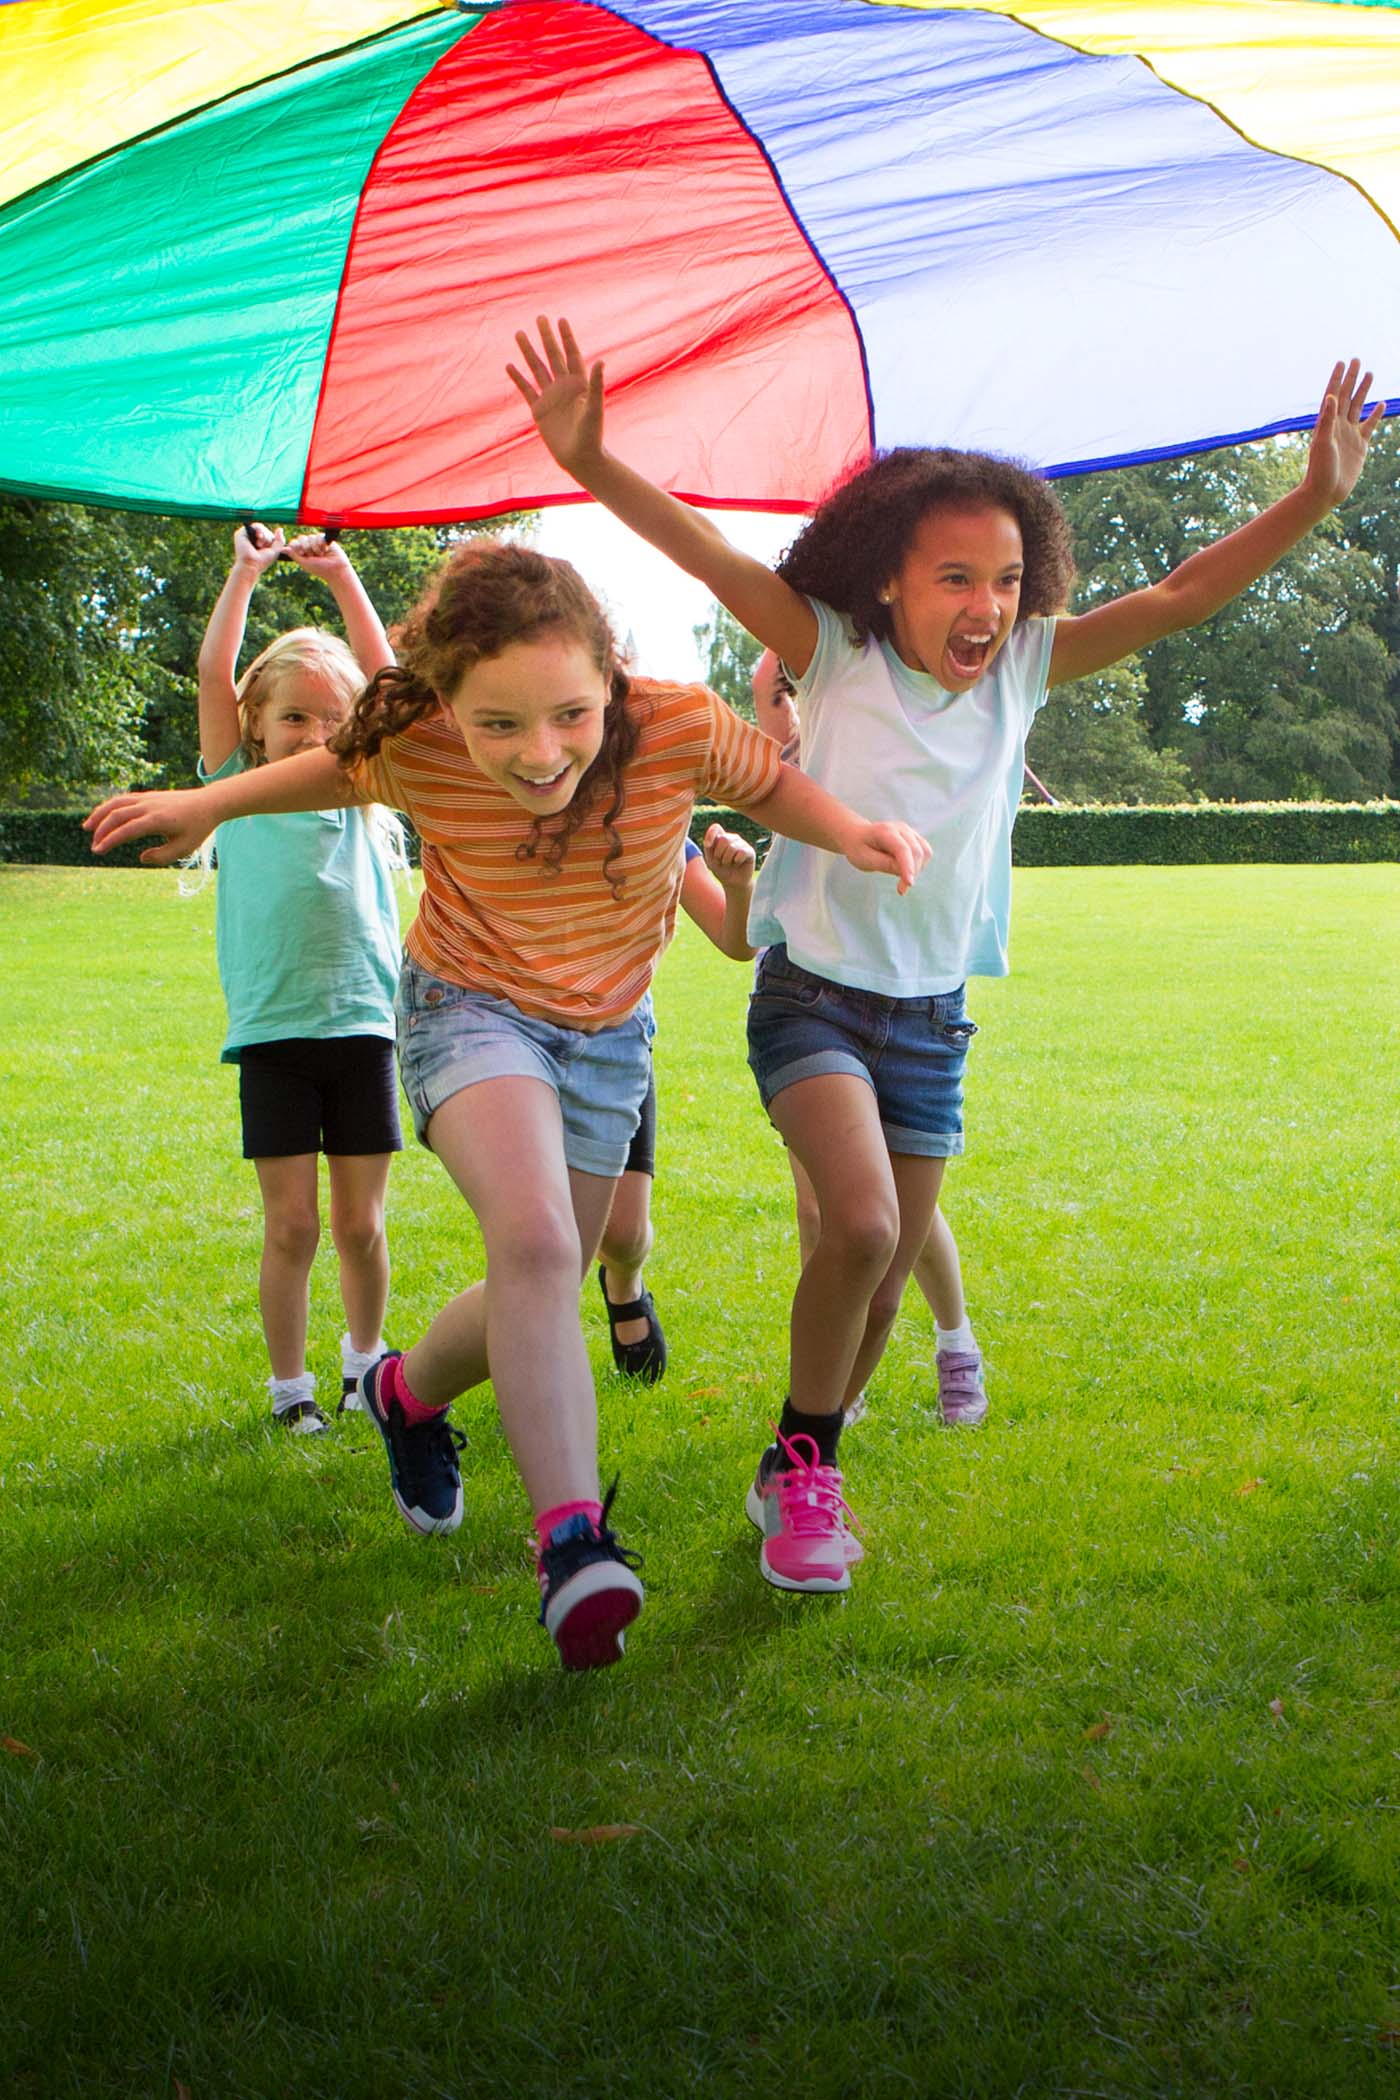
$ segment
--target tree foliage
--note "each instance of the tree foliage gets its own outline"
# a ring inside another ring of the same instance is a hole
[[[14,500],[0,504],[0,800],[79,802],[116,783],[184,785],[194,777],[197,754],[197,657],[204,628],[230,565],[232,528],[227,524]],[[449,546],[471,528],[410,527],[347,536],[347,544],[380,615],[389,626],[402,617]],[[250,606],[243,662],[289,627],[306,624],[340,627],[333,599],[324,584],[289,563],[277,563],[260,582]]]
[[[755,719],[750,683],[752,671],[761,653],[761,646],[728,611],[716,602],[709,621],[694,627],[694,639],[704,667],[705,682],[745,719],[752,723]]]

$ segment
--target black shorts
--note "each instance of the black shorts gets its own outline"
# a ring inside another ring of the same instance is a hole
[[[239,1053],[243,1156],[251,1160],[324,1152],[336,1155],[372,1155],[402,1150],[393,1042],[386,1037],[360,1035],[341,1038],[283,1040],[244,1046]]]
[[[641,1107],[637,1129],[632,1140],[623,1172],[639,1172],[654,1178],[655,1163],[657,1098],[653,1071],[650,1076],[647,1091]]]

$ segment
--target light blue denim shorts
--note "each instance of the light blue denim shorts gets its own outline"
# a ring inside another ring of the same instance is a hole
[[[611,1179],[622,1174],[651,1077],[652,1009],[649,995],[621,1022],[593,1033],[531,1018],[506,999],[475,991],[435,976],[405,954],[396,1001],[400,1072],[419,1140],[426,1144],[430,1117],[454,1094],[485,1080],[509,1076],[538,1078],[553,1088],[561,1106],[566,1164],[573,1169]]]

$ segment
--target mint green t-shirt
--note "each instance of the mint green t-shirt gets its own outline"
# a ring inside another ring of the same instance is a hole
[[[289,1039],[395,1035],[393,1003],[400,965],[401,937],[390,868],[372,837],[363,806],[321,811],[240,817],[221,823],[214,834],[217,856],[216,953],[230,1021],[221,1061],[235,1062],[246,1045]],[[200,777],[223,780],[246,769],[245,755],[238,750],[215,772]]]

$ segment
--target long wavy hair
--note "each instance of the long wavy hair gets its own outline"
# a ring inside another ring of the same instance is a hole
[[[635,705],[627,705],[631,685],[606,614],[571,564],[515,543],[473,538],[455,549],[403,622],[390,632],[399,663],[380,671],[360,694],[346,723],[329,742],[344,763],[376,754],[382,743],[440,707],[473,667],[514,645],[558,633],[580,643],[605,681],[607,692],[602,745],[563,812],[534,819],[529,836],[516,850],[521,861],[537,859],[553,873],[563,864],[570,838],[599,805],[608,846],[603,871],[615,897],[620,897],[626,877],[617,864],[624,848],[617,826],[625,805],[625,768],[638,748],[641,727]]]
[[[892,611],[878,596],[899,572],[921,520],[939,510],[979,511],[997,507],[1012,514],[1021,530],[1024,564],[1018,617],[1063,612],[1076,575],[1068,523],[1057,495],[1043,478],[1017,462],[984,454],[943,449],[899,447],[875,455],[831,490],[778,564],[778,573],[796,590],[825,602],[849,619],[861,644],[871,635],[884,639],[892,634]]]

